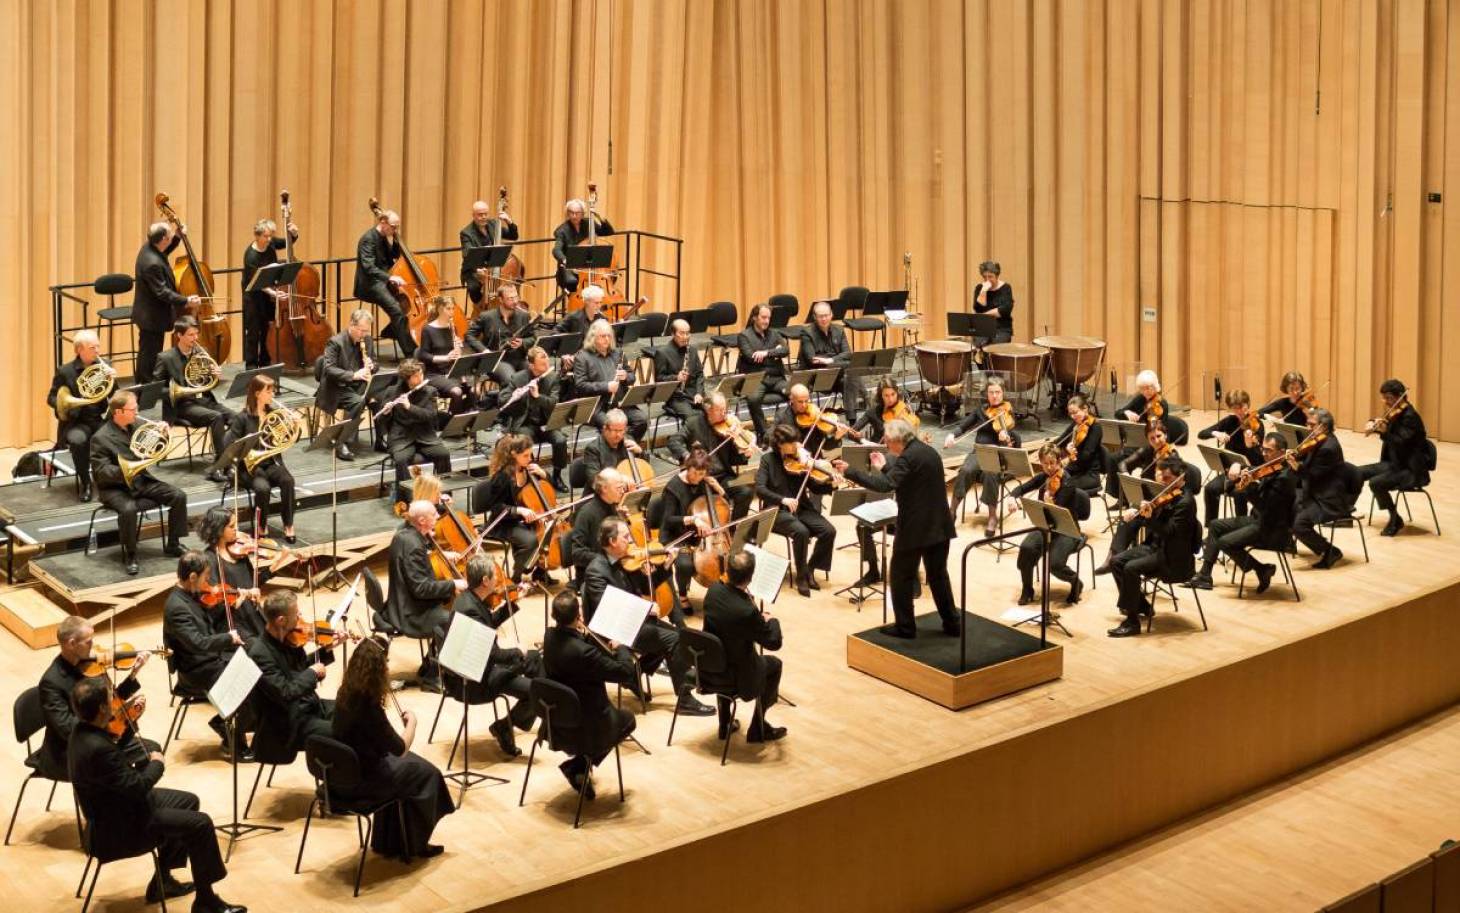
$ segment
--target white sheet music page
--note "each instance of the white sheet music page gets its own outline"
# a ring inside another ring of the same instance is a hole
[[[752,545],[747,545],[744,550],[755,557],[755,566],[752,578],[747,589],[750,595],[767,603],[774,603],[778,595],[789,564],[787,559]]]
[[[896,518],[897,514],[897,504],[895,499],[888,498],[879,500],[864,502],[848,512],[853,516],[870,524],[874,524]]]
[[[454,613],[438,658],[441,666],[474,683],[481,683],[497,634],[496,630],[460,612]]]
[[[654,606],[651,602],[621,589],[609,586],[602,597],[588,626],[589,630],[608,640],[624,645],[633,644],[645,619]]]
[[[243,649],[237,649],[207,694],[209,700],[221,717],[231,719],[247,698],[261,676],[261,671]]]

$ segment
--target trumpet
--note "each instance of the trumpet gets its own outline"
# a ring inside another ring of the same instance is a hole
[[[72,394],[68,388],[63,386],[57,391],[55,408],[57,417],[64,422],[77,410],[100,402],[109,397],[114,387],[116,371],[99,356],[97,361],[85,369],[78,377],[76,383],[78,394]]]
[[[118,458],[118,462],[125,484],[130,488],[138,475],[162,460],[167,450],[170,439],[170,428],[166,423],[158,421],[142,420],[134,429],[129,440],[129,449],[137,459]]]
[[[184,365],[184,383],[180,384],[175,380],[170,383],[169,390],[170,401],[174,404],[185,398],[201,395],[210,391],[218,384],[221,376],[219,366],[203,347],[197,346]]]
[[[284,452],[294,445],[300,439],[304,425],[304,420],[296,411],[283,407],[277,407],[268,412],[260,423],[260,446],[249,450],[242,460],[246,469],[251,474],[263,462]]]
[[[409,403],[412,395],[423,389],[430,390],[434,388],[424,382],[416,387],[397,396],[383,405],[372,417],[372,421],[378,420],[398,406]]]

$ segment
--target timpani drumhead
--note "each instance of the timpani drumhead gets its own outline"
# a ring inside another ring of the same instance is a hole
[[[917,344],[915,348],[920,375],[925,382],[932,385],[947,387],[960,385],[971,364],[972,345],[958,340],[931,340]]]
[[[1033,343],[1046,347],[1050,352],[1049,371],[1056,383],[1067,386],[1077,386],[1092,378],[1101,363],[1106,345],[1105,341],[1094,337],[1066,335],[1036,337]]]
[[[1004,376],[1007,392],[1018,393],[1034,388],[1042,377],[1049,351],[1046,347],[1036,344],[1011,342],[992,344],[984,347],[986,369]]]

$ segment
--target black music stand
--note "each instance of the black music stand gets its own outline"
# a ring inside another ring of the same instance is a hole
[[[974,455],[980,470],[986,475],[992,473],[998,481],[1000,494],[996,507],[998,524],[1001,530],[1005,516],[1004,505],[1004,484],[1013,479],[1033,477],[1034,472],[1029,453],[1021,448],[982,444],[975,444]],[[1000,558],[1005,551],[1017,548],[1017,544],[1005,539],[997,539],[990,543]]]
[[[245,293],[260,291],[264,289],[290,285],[295,282],[304,265],[304,261],[282,261],[264,265],[256,270],[247,288],[244,289]]]
[[[1043,590],[1040,611],[1011,625],[1015,627],[1037,622],[1044,626],[1055,625],[1068,637],[1072,636],[1070,632],[1061,622],[1059,614],[1051,610],[1048,588],[1050,582],[1049,561],[1053,537],[1057,535],[1067,536],[1083,544],[1084,535],[1072,513],[1066,508],[1051,504],[1034,497],[1025,497],[1020,499],[1026,516],[1042,534],[1043,548],[1041,575]]]
[[[898,350],[893,348],[880,348],[855,351],[851,353],[851,359],[848,367],[859,368],[876,368],[886,371],[891,371]]]
[[[1113,452],[1139,449],[1146,445],[1146,424],[1109,418],[1098,418],[1097,422],[1102,426],[1102,446]]]
[[[1119,472],[1118,477],[1121,494],[1128,508],[1135,508],[1143,501],[1150,500],[1160,494],[1166,487],[1155,480]]]
[[[560,333],[537,337],[536,345],[542,348],[549,356],[562,356],[575,354],[581,349],[584,334],[572,333]]]
[[[612,244],[601,244],[590,246],[586,245],[569,246],[564,250],[565,260],[565,266],[569,271],[577,272],[588,270],[608,270],[612,264],[614,249]]]
[[[137,399],[139,413],[146,411],[159,404],[167,389],[168,381],[156,381],[147,383],[137,384],[122,389],[126,391],[134,393]]]
[[[229,860],[234,843],[244,837],[256,832],[278,832],[284,829],[279,826],[243,822],[239,815],[238,802],[239,783],[238,772],[238,762],[237,713],[248,700],[252,690],[252,686],[235,709],[223,719],[228,730],[230,762],[232,782],[232,811],[231,820],[227,823],[215,825],[215,830],[228,836],[228,841],[224,856],[225,862]],[[208,696],[210,704],[214,702],[210,693]]]
[[[497,366],[504,354],[503,350],[494,350],[460,355],[452,364],[447,376],[452,379],[460,380],[470,376],[478,376],[491,373]]]
[[[262,375],[268,376],[272,379],[277,390],[280,384],[284,367],[282,363],[277,363],[263,367],[243,371],[235,375],[224,398],[230,399],[245,396],[248,387],[254,377]]]
[[[1225,476],[1231,466],[1236,465],[1245,469],[1249,467],[1250,463],[1244,454],[1202,443],[1198,443],[1198,451],[1202,456],[1209,470],[1216,475]],[[1239,429],[1238,434],[1242,433]]]
[[[873,452],[888,454],[887,448],[880,444],[845,444],[841,449],[840,458],[848,464],[849,469],[855,469],[862,472],[872,471],[870,456]]]
[[[1273,422],[1272,430],[1282,436],[1285,449],[1291,450],[1296,449],[1300,442],[1308,436],[1310,430],[1304,425],[1299,425],[1283,422]]]
[[[621,349],[626,346],[639,340],[643,329],[647,326],[647,321],[641,318],[636,318],[617,322],[610,323],[615,333],[616,347]]]
[[[335,424],[329,425],[317,432],[307,448],[306,452],[328,449],[331,455],[331,566],[326,579],[331,575],[345,586],[351,585],[338,568],[338,449],[343,439],[349,438],[360,422],[363,414],[363,410]]]
[[[459,414],[451,417],[439,434],[444,439],[466,438],[467,465],[463,472],[469,476],[471,455],[481,451],[477,441],[477,434],[488,429],[498,416],[498,409],[484,409]]]
[[[865,506],[870,503],[887,498],[878,499],[869,497],[863,499],[862,503],[847,510],[855,518],[859,529],[864,527],[877,533],[880,570],[882,585],[865,588],[868,592],[882,594],[882,623],[887,623],[887,613],[890,596],[890,576],[887,546],[887,529],[897,522],[896,512],[884,517],[866,518]],[[859,612],[865,597],[861,601],[851,600],[857,603]],[[851,588],[844,588],[840,593]]]
[[[725,374],[714,377],[706,378],[706,394],[721,393],[729,400],[737,395],[747,376],[743,374]]]
[[[467,790],[483,782],[490,782],[502,785],[509,783],[507,779],[470,769],[470,745],[469,720],[470,704],[467,699],[468,676],[455,669],[448,669],[461,680],[461,701],[463,708],[463,718],[457,733],[448,762],[448,771],[442,775],[444,779],[453,781],[461,787],[461,795],[457,803],[458,808],[463,804]],[[458,743],[463,747],[463,768],[457,772],[449,770],[455,755],[455,750]],[[487,669],[490,665],[489,658],[475,681],[480,682],[485,678]],[[448,668],[440,665],[438,656],[438,668]]]
[[[890,498],[891,493],[862,488],[843,488],[833,491],[828,511],[829,516],[852,515],[853,510],[865,503]],[[887,585],[885,576],[881,584],[863,584],[860,576],[855,582],[836,591],[833,595],[852,594],[847,598],[861,609],[861,604],[873,595],[880,595],[884,592],[883,587]],[[860,530],[865,529],[881,533],[881,551],[885,551],[886,539],[885,530],[893,521],[879,525],[869,523],[854,515],[858,535],[854,541],[842,547],[861,549]],[[879,555],[878,564],[885,571],[885,555]],[[844,448],[843,459],[846,455]]]
[[[224,501],[231,493],[236,515],[239,486],[239,472],[238,465],[245,455],[261,439],[262,433],[257,432],[237,439],[226,446],[223,451],[207,469],[207,473],[220,472],[227,473],[231,484],[220,493],[219,506],[223,505]],[[264,533],[253,529],[254,536],[260,536]]]
[[[512,244],[504,244],[495,246],[489,245],[468,247],[464,249],[462,266],[463,272],[472,273],[479,269],[501,269],[507,262],[512,250]],[[508,280],[516,282],[519,280]]]
[[[729,528],[733,529],[730,551],[731,555],[742,551],[747,543],[762,548],[773,532],[774,521],[780,508],[772,507],[750,514],[730,524]]]

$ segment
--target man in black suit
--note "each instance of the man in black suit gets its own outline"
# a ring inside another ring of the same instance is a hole
[[[600,216],[589,216],[586,203],[580,199],[571,199],[565,205],[565,221],[554,230],[554,241],[552,256],[558,265],[556,281],[565,294],[570,294],[578,288],[579,276],[567,268],[566,248],[585,244],[589,237],[589,218],[596,221],[594,233],[599,240],[614,234],[614,229],[607,219]]]
[[[492,373],[492,378],[504,387],[511,379],[514,373],[526,369],[526,352],[534,345],[535,337],[530,329],[533,319],[519,299],[516,285],[505,281],[497,290],[490,303],[472,322],[467,331],[467,344],[475,344],[485,351],[501,351],[502,355]]]
[[[534,346],[527,351],[525,368],[515,373],[501,391],[499,416],[507,434],[526,434],[534,443],[548,442],[552,451],[552,483],[559,492],[567,492],[567,486],[562,478],[562,472],[568,464],[568,452],[566,438],[560,430],[547,430],[545,426],[559,401],[561,383],[556,373],[551,370],[550,358],[542,348]]]
[[[139,330],[135,377],[138,382],[146,382],[153,377],[157,356],[161,352],[164,336],[172,327],[176,318],[182,314],[185,307],[200,305],[201,299],[197,296],[183,296],[178,292],[172,268],[167,258],[183,238],[168,221],[153,223],[149,228],[147,240],[137,255],[134,271],[135,287],[131,318]]]
[[[395,533],[389,546],[388,589],[384,611],[387,620],[411,637],[427,637],[439,626],[449,622],[449,605],[454,595],[468,586],[462,579],[446,580],[436,577],[430,561],[435,526],[438,516],[436,506],[429,501],[417,500],[410,503],[406,521]],[[440,691],[440,682],[434,647],[423,662],[419,671],[420,686],[423,690]]]
[[[714,428],[727,420],[728,404],[725,395],[717,391],[706,397],[704,411],[693,415],[686,423],[680,434],[671,439],[671,448],[676,440],[685,455],[696,443],[708,454],[711,462],[710,475],[719,483],[732,507],[731,520],[737,520],[747,516],[754,489],[749,485],[731,485],[732,480],[738,475],[739,469],[758,453],[753,443],[741,450],[734,441],[725,441]]]
[[[664,405],[664,411],[673,414],[683,423],[698,415],[704,400],[703,390],[704,376],[703,365],[698,352],[690,343],[691,332],[689,322],[676,318],[670,323],[671,335],[670,344],[656,347],[654,358],[654,380],[659,383],[674,381],[679,385]],[[671,437],[668,446],[676,462],[682,461],[688,450],[679,434]]]
[[[1299,488],[1299,497],[1294,525],[1294,536],[1320,558],[1312,568],[1329,569],[1342,559],[1342,552],[1330,543],[1316,528],[1321,523],[1346,516],[1352,507],[1352,498],[1345,487],[1344,472],[1345,462],[1341,445],[1334,433],[1333,415],[1327,409],[1317,408],[1309,411],[1307,422],[1309,436],[1322,435],[1322,441],[1293,460],[1297,463],[1294,470]]]
[[[757,703],[747,736],[749,742],[775,741],[785,736],[787,728],[771,725],[765,719],[765,713],[777,703],[783,664],[778,657],[760,655],[756,647],[774,651],[782,646],[782,636],[779,621],[758,609],[746,590],[754,574],[755,559],[753,554],[741,551],[731,556],[727,564],[726,580],[712,583],[704,600],[705,632],[717,636],[723,647],[727,667],[723,673],[704,673],[707,684],[717,687],[733,686],[739,699]],[[718,696],[719,738],[727,738],[730,732],[730,700]]]
[[[1381,383],[1380,394],[1385,406],[1385,416],[1371,420],[1365,425],[1365,433],[1379,433],[1382,441],[1380,461],[1359,468],[1360,475],[1368,481],[1376,505],[1389,512],[1389,519],[1381,534],[1394,537],[1404,525],[1393,498],[1393,491],[1429,485],[1429,449],[1425,424],[1408,397],[1406,387],[1401,381],[1391,378]]]
[[[639,446],[628,437],[629,419],[621,409],[610,409],[604,415],[599,437],[591,441],[582,448],[579,459],[587,478],[592,479],[604,468],[616,468],[620,463],[641,452]]]
[[[779,331],[770,327],[771,310],[768,304],[759,303],[752,306],[746,326],[737,337],[738,357],[736,370],[741,373],[765,371],[760,387],[745,398],[755,430],[762,443],[767,438],[767,432],[764,406],[785,401],[787,379],[784,362],[790,350]]]
[[[617,515],[618,507],[626,492],[627,480],[615,468],[609,467],[599,471],[592,479],[593,496],[579,507],[574,514],[572,530],[569,534],[565,549],[565,559],[574,567],[574,580],[580,587],[589,564],[598,552],[598,536],[604,519]]]
[[[124,566],[129,576],[138,574],[137,552],[139,503],[147,502],[165,506],[169,509],[167,525],[168,540],[164,546],[164,554],[175,557],[184,553],[179,539],[187,530],[187,496],[181,489],[160,481],[147,469],[136,474],[129,485],[122,472],[119,460],[137,461],[139,457],[131,450],[130,441],[137,413],[137,399],[134,393],[124,390],[113,395],[108,405],[111,418],[93,436],[91,444],[91,471],[98,489],[99,501],[116,514]]]
[[[851,350],[847,335],[842,327],[833,324],[833,312],[830,302],[820,301],[812,305],[811,322],[802,329],[802,340],[798,354],[798,367],[803,370],[817,370],[835,367],[846,369],[851,363]],[[853,402],[855,378],[848,378],[844,369],[841,375],[843,399],[849,408]]]
[[[834,552],[836,530],[822,513],[822,496],[832,491],[831,481],[809,480],[806,473],[790,473],[786,467],[787,462],[798,460],[810,464],[812,455],[802,450],[798,429],[786,424],[777,424],[770,432],[771,451],[763,457],[758,468],[754,487],[763,509],[776,508],[773,533],[791,537],[794,572],[794,584],[800,596],[809,597],[810,591],[821,589],[815,578],[815,571],[830,572]],[[808,561],[808,547],[814,539],[815,545]]]
[[[442,476],[451,471],[451,453],[440,438],[435,389],[425,382],[422,364],[414,359],[404,359],[398,365],[399,382],[390,395],[395,397],[388,413],[387,447],[394,465],[396,481],[396,502],[407,503],[406,481],[411,478],[411,466],[418,462],[430,462],[437,477]]]
[[[90,502],[94,496],[90,466],[90,439],[106,420],[106,399],[92,404],[76,407],[64,418],[58,413],[57,443],[68,447],[80,484],[80,501]],[[76,357],[71,361],[56,368],[47,400],[49,407],[56,409],[58,392],[65,387],[73,398],[81,396],[76,382],[84,372],[99,361],[99,340],[94,330],[84,329],[77,332],[73,338]]]
[[[1209,518],[1201,567],[1188,585],[1194,588],[1213,589],[1212,573],[1219,552],[1229,555],[1243,572],[1256,572],[1258,593],[1266,592],[1277,568],[1273,564],[1257,562],[1247,550],[1252,547],[1276,549],[1288,547],[1291,541],[1295,509],[1295,487],[1293,477],[1285,467],[1277,473],[1250,483],[1244,493],[1250,509],[1244,516]],[[1283,437],[1271,432],[1264,437],[1259,458],[1262,463],[1280,458],[1283,452]]]
[[[207,576],[207,560],[201,552],[189,550],[178,559],[177,572],[178,583],[164,603],[163,642],[170,652],[169,664],[182,684],[202,692],[212,687],[236,648],[245,643],[237,630],[229,628],[224,606],[211,611],[200,600]],[[227,755],[231,750],[226,723],[215,713],[208,725],[219,735],[223,752]],[[252,760],[245,747],[241,753],[240,761]],[[253,728],[240,719],[241,728],[246,731]]]
[[[484,295],[484,283],[490,272],[485,268],[469,271],[465,264],[465,254],[470,248],[492,246],[494,242],[493,236],[500,225],[500,238],[501,242],[516,241],[519,236],[518,227],[503,209],[499,216],[493,216],[489,204],[485,201],[479,200],[472,204],[472,221],[458,232],[463,258],[460,277],[472,302],[480,304]]]
[[[227,876],[211,817],[201,812],[196,794],[156,787],[165,770],[162,753],[153,750],[142,765],[135,765],[114,742],[105,728],[113,716],[106,683],[96,678],[79,681],[70,697],[78,720],[68,753],[68,774],[88,824],[88,849],[95,855],[109,857],[132,855],[156,844],[162,876],[149,881],[145,897],[148,904],[197,892],[192,907],[193,913],[245,913],[247,908],[224,901],[213,887]],[[178,882],[169,872],[189,862],[194,883]]]
[[[1145,502],[1138,508],[1139,516],[1136,522],[1147,531],[1144,543],[1129,547],[1113,558],[1113,572],[1119,593],[1117,605],[1125,617],[1120,625],[1108,631],[1110,637],[1137,636],[1141,630],[1141,617],[1151,615],[1154,609],[1142,592],[1142,578],[1152,577],[1168,580],[1188,580],[1194,571],[1194,553],[1200,540],[1201,529],[1196,515],[1195,488],[1184,483],[1176,497],[1160,508]],[[1156,481],[1164,487],[1184,473],[1184,461],[1177,455],[1162,457],[1157,465]]]
[[[945,634],[956,636],[960,634],[960,621],[947,568],[949,544],[956,534],[945,498],[944,468],[936,450],[919,440],[910,423],[896,419],[885,424],[884,441],[890,454],[896,458],[886,472],[887,458],[880,452],[871,453],[872,471],[853,470],[842,460],[833,461],[836,469],[858,484],[875,491],[894,492],[898,510],[897,528],[889,570],[895,623],[882,627],[882,633],[911,640],[917,635],[913,603],[918,564],[921,560]]]
[[[316,407],[330,417],[339,409],[349,418],[359,415],[366,405],[365,396],[368,391],[368,381],[374,372],[375,344],[370,337],[373,319],[369,310],[357,309],[352,314],[345,330],[331,337],[326,343],[319,365],[319,386],[316,393]],[[336,453],[340,460],[350,461],[355,458],[349,447],[355,445],[359,426],[355,426],[346,440],[339,442]]]
[[[320,650],[310,656],[303,648],[288,644],[287,636],[299,622],[297,595],[290,590],[275,590],[266,597],[260,610],[265,621],[264,634],[249,641],[245,648],[248,656],[260,669],[261,675],[251,695],[257,718],[257,732],[253,744],[256,752],[265,758],[290,749],[301,750],[310,735],[331,736],[334,701],[319,698],[318,685],[326,675],[326,662],[332,657]]]
[[[208,429],[215,454],[221,454],[225,446],[225,434],[237,414],[219,402],[211,389],[181,398],[174,402],[171,393],[173,383],[181,387],[192,387],[185,375],[188,362],[196,356],[207,354],[198,343],[198,323],[192,316],[182,316],[174,324],[175,345],[158,358],[153,380],[167,383],[169,392],[163,395],[163,418],[170,423],[184,424],[188,427]],[[229,481],[229,474],[220,469],[208,473],[208,481],[219,483]],[[221,367],[215,365],[212,372],[213,383],[221,376]]]
[[[361,236],[357,246],[357,262],[354,281],[353,295],[363,303],[376,305],[387,314],[389,323],[388,331],[397,342],[400,355],[404,357],[414,352],[417,345],[396,294],[404,285],[404,280],[389,273],[402,252],[398,238],[401,224],[399,213],[384,209],[374,225]]]
[[[584,754],[570,758],[559,767],[575,790],[582,788],[584,778],[590,778],[584,794],[592,800],[591,769],[603,761],[616,745],[634,731],[636,723],[633,715],[614,706],[608,696],[606,683],[626,684],[634,682],[636,677],[632,656],[626,647],[611,643],[608,649],[591,640],[577,597],[571,590],[564,590],[554,598],[551,610],[555,625],[545,633],[543,647],[543,670],[546,677],[573,690],[579,699]]]
[[[34,757],[38,769],[44,776],[64,781],[67,769],[67,747],[79,722],[70,704],[70,695],[76,683],[84,679],[80,668],[92,657],[94,630],[90,623],[78,616],[68,616],[58,625],[57,636],[60,651],[43,673],[38,686],[45,727],[43,744]],[[137,708],[138,718],[145,709],[146,697],[138,692],[137,673],[150,657],[150,653],[140,653],[131,671],[115,686],[118,697]],[[117,744],[131,757],[139,760],[159,747],[156,743],[138,738],[133,727],[127,727]]]

